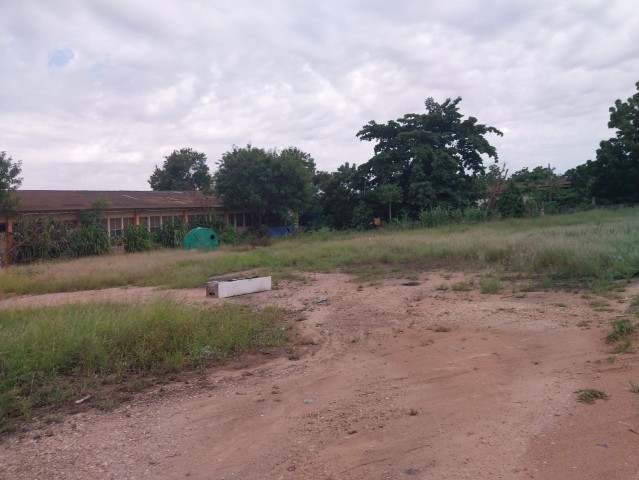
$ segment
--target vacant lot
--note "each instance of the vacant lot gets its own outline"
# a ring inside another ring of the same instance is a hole
[[[627,314],[631,302],[639,293],[638,283],[627,283],[622,291],[597,295],[582,291],[564,292],[535,290],[527,280],[510,281],[487,273],[433,271],[410,274],[410,278],[357,278],[341,274],[303,274],[292,280],[281,280],[276,290],[225,301],[232,304],[272,305],[299,312],[289,349],[264,348],[228,365],[186,375],[174,381],[151,385],[108,412],[90,406],[72,414],[56,414],[34,420],[28,430],[5,437],[0,444],[0,479],[167,479],[184,478],[207,479],[394,479],[398,478],[461,479],[639,479],[639,395],[631,391],[630,382],[639,382],[637,353],[611,353],[612,346],[605,341],[613,319]],[[9,308],[35,304],[49,305],[93,299],[122,301],[170,297],[195,305],[224,303],[204,296],[204,289],[161,290],[133,287],[4,299],[0,307]],[[605,391],[609,398],[590,405],[578,402],[577,391],[590,388]]]

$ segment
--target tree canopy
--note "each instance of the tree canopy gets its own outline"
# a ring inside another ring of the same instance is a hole
[[[404,212],[414,215],[425,208],[439,205],[462,208],[472,205],[482,194],[482,183],[478,178],[485,172],[484,159],[489,158],[497,160],[497,151],[484,136],[489,133],[503,135],[496,128],[479,123],[475,117],[463,118],[458,106],[462,98],[448,99],[441,104],[429,97],[425,102],[426,114],[407,114],[400,118],[381,125],[372,120],[356,134],[362,140],[376,142],[373,157],[359,168],[368,188],[374,190],[382,189],[378,197],[379,205],[397,203]]]
[[[154,171],[148,181],[152,189],[158,191],[199,191],[207,193],[211,191],[212,187],[212,177],[209,172],[209,168],[206,162],[207,159],[205,154],[195,151],[190,148],[184,148],[174,151],[166,157],[161,169],[156,166]]]
[[[21,171],[21,161],[14,161],[6,152],[2,151],[0,153],[0,212],[10,212],[15,208],[17,203],[16,199],[11,196],[9,192],[15,190],[22,184]]]
[[[315,163],[310,155],[295,147],[290,147],[280,151],[257,148],[250,145],[242,148],[235,146],[231,151],[224,153],[218,164],[218,168],[213,177],[216,192],[220,194],[225,206],[249,211],[257,215],[256,222],[260,225],[265,222],[267,216],[276,217],[284,221],[291,220],[291,216],[301,213],[312,204],[314,197],[312,180],[315,172]]]
[[[596,153],[596,160],[588,165],[592,178],[591,190],[599,202],[610,203],[639,203],[639,81],[636,85],[637,92],[625,102],[618,99],[610,109],[610,120],[607,127],[616,130],[615,137],[600,142],[600,147]]]

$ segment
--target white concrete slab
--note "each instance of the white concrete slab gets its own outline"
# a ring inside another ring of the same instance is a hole
[[[223,298],[271,290],[272,285],[271,276],[266,277],[245,278],[235,279],[229,279],[207,282],[207,296],[214,296],[219,298]]]

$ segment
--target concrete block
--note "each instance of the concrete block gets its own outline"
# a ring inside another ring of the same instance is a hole
[[[223,298],[265,291],[270,291],[272,283],[270,275],[269,277],[262,277],[244,278],[217,280],[207,282],[207,296],[214,296],[219,298]]]

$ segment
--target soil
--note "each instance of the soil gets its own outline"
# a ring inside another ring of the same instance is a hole
[[[612,319],[626,310],[628,298],[639,293],[639,284],[631,284],[603,309],[595,310],[588,295],[553,291],[514,293],[505,284],[498,294],[440,289],[473,276],[435,271],[416,279],[393,279],[362,283],[340,274],[310,275],[298,281],[281,282],[276,290],[223,300],[205,297],[204,289],[172,291],[133,288],[14,298],[0,302],[2,308],[101,299],[127,300],[169,295],[192,302],[274,304],[302,312],[288,353],[266,350],[191,378],[151,387],[108,413],[92,407],[45,422],[35,420],[29,430],[6,437],[0,442],[0,479],[364,479],[444,479],[639,480],[639,395],[629,392],[629,381],[639,382],[638,354],[614,354],[604,340]],[[590,405],[577,402],[577,390],[593,387],[607,392],[610,399]]]

